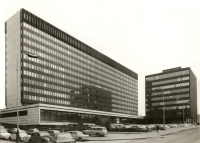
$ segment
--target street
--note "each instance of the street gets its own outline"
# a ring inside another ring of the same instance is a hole
[[[168,135],[166,135],[158,137],[149,138],[144,140],[127,141],[123,143],[158,143],[156,142],[163,143],[200,143],[200,128],[194,128],[194,129],[183,131],[176,133]]]
[[[133,140],[135,139],[129,140],[119,140],[105,141],[102,142],[106,143],[200,143],[200,127],[196,127],[198,128],[195,128],[183,131],[177,132],[170,134],[166,135],[162,135],[162,131],[160,132],[161,134],[160,136],[159,133],[154,132],[153,134],[152,132],[152,137],[150,137],[146,139],[139,139]],[[99,143],[103,141],[101,141],[91,141],[88,143]],[[147,137],[146,133],[145,135],[144,133],[144,137]],[[121,137],[126,135],[122,134]],[[137,134],[140,136],[141,136],[141,134]]]

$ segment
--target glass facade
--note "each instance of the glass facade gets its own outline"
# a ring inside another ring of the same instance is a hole
[[[66,106],[112,112],[134,115],[138,115],[138,85],[137,74],[136,74],[110,59],[105,57],[106,60],[100,60],[104,55],[97,53],[95,56],[86,52],[88,51],[93,53],[94,49],[90,48],[86,51],[84,51],[84,44],[74,38],[68,36],[68,39],[65,34],[49,24],[25,11],[24,11],[21,24],[21,49],[22,53],[30,53],[40,56],[37,59],[31,58],[24,54],[21,56],[21,70],[22,102],[24,105],[38,103],[52,104]],[[48,112],[45,112],[46,116],[50,116]],[[62,38],[66,39],[68,42],[61,40]],[[44,31],[48,28],[48,32]],[[53,117],[52,120],[56,120]]]
[[[97,122],[99,118],[109,118],[111,122],[115,123],[116,121],[116,117],[112,117],[100,115],[89,114],[83,113],[67,112],[63,111],[59,111],[47,110],[41,109],[40,112],[40,120],[41,124],[43,122],[71,122],[76,123],[80,121],[84,122],[85,123],[95,123]]]
[[[191,106],[195,106],[197,105],[192,105],[192,100],[195,100],[194,99],[191,94],[191,83],[192,85],[191,78],[191,69],[189,68],[182,68],[178,67],[180,68],[168,69],[170,70],[164,70],[162,73],[151,75],[146,76],[146,83],[145,81],[146,87],[146,117],[148,122],[151,123],[162,123],[163,117],[163,110],[165,110],[165,119],[166,123],[192,122],[193,118],[192,111],[195,109]],[[184,116],[184,120],[183,122],[183,118]],[[195,86],[194,89],[195,91]],[[198,95],[193,95],[196,96]]]

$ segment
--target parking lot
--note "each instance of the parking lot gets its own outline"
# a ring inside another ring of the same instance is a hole
[[[187,127],[171,128],[170,128],[166,130],[161,130],[160,133],[155,132],[157,131],[147,132],[109,132],[108,135],[103,137],[91,136],[88,141],[83,141],[86,142],[94,143],[97,142],[119,142],[123,140],[136,140],[147,139],[153,137],[161,136],[171,134],[185,130],[188,130],[193,129],[199,127],[193,126],[185,126]],[[2,140],[1,139],[1,143],[13,143],[16,141]],[[78,140],[77,142],[79,142]]]

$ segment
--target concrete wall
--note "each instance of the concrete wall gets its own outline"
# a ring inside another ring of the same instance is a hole
[[[33,107],[29,108],[26,108],[18,110],[21,111],[28,110],[28,115],[26,116],[19,116],[19,125],[38,125],[39,123],[39,116],[40,112],[39,111],[39,107]],[[2,123],[13,124],[17,124],[17,117],[8,117],[6,118],[0,118],[0,122]],[[16,112],[16,108],[15,110],[8,110],[5,112],[1,112],[3,113]]]
[[[19,11],[9,19],[6,22],[6,45],[6,51],[5,55],[6,59],[6,83],[5,87],[6,89],[5,93],[7,98],[6,99],[6,104],[7,108],[14,107],[17,105],[17,92],[18,90],[19,99],[18,97],[19,104],[21,100],[20,91],[20,69],[17,75],[17,65],[19,70],[20,64],[20,11]],[[20,103],[19,106],[21,105]],[[18,78],[18,82],[17,80]]]

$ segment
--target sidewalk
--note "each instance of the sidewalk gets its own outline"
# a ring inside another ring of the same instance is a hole
[[[134,132],[108,132],[108,135],[104,137],[90,137],[90,141],[104,141],[121,140],[135,140],[151,138],[161,136],[172,134],[174,133],[183,131],[188,130],[195,128],[196,128],[200,127],[200,126],[189,126],[185,127],[171,128],[170,128],[166,130],[162,130],[158,133],[157,131],[147,132],[142,132],[138,133]]]

